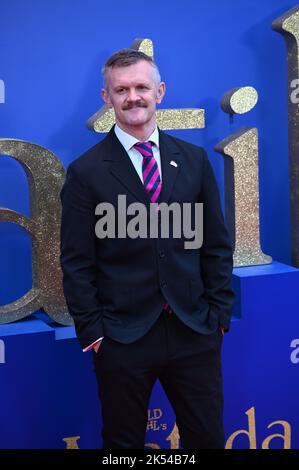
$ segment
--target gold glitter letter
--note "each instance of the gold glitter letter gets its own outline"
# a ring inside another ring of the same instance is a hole
[[[62,278],[59,260],[60,250],[60,227],[61,207],[59,196],[64,179],[65,171],[59,159],[48,150],[40,146],[20,140],[12,139],[0,139],[0,154],[7,155],[17,160],[22,166],[27,176],[29,184],[31,218],[26,217],[14,211],[4,208],[0,209],[0,220],[17,224],[27,231],[32,237],[32,262],[33,284],[32,289],[21,298],[10,304],[0,307],[0,324],[12,322],[28,316],[42,307],[56,322],[70,326],[73,322],[67,311],[62,286]]]
[[[173,449],[178,449],[179,447],[179,440],[180,438],[178,428],[176,424],[175,422],[175,424],[172,431],[168,437],[165,439],[168,441],[170,441],[170,448]]]
[[[235,243],[234,260],[234,266],[238,266],[259,265],[271,263],[272,258],[266,255],[261,251],[260,242],[259,205],[258,168],[258,134],[257,129],[244,128],[239,131],[226,138],[215,146],[215,150],[224,155],[225,187],[225,205],[226,219]]]
[[[256,90],[252,87],[246,86],[248,87],[241,87],[232,89],[225,93],[221,101],[221,106],[223,111],[229,114],[244,114],[248,112],[255,107],[258,99],[258,95]]]
[[[287,53],[288,98],[288,112],[289,134],[289,166],[290,182],[291,208],[291,256],[293,265],[299,268],[299,114],[298,99],[293,89],[294,85],[298,84],[299,72],[299,54],[298,50],[299,38],[299,7],[298,6],[288,11],[283,15],[275,20],[272,24],[273,29],[283,35],[286,41]]]
[[[78,441],[80,438],[80,436],[73,436],[75,437],[70,437],[62,439],[65,443],[66,441],[66,449],[79,449],[78,445]]]

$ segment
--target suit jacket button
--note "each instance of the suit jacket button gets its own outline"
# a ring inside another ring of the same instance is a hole
[[[166,288],[167,287],[167,283],[165,281],[161,281],[161,286],[162,288]]]
[[[165,252],[162,250],[159,251],[159,256],[160,258],[164,258],[165,256]]]

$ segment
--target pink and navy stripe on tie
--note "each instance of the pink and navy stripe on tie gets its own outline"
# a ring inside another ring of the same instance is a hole
[[[137,142],[133,147],[143,156],[142,167],[142,171],[144,186],[150,197],[151,203],[154,203],[158,201],[161,192],[162,186],[161,179],[158,166],[153,154],[151,142]],[[162,308],[170,314],[173,312],[169,305],[166,302]]]
[[[150,197],[151,202],[154,203],[158,201],[161,191],[162,187],[160,175],[158,166],[156,161],[153,155],[152,146],[152,142],[139,142],[134,145],[134,148],[143,156],[142,167],[142,172],[144,185]]]

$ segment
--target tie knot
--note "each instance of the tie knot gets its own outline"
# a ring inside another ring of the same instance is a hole
[[[138,142],[133,146],[142,156],[147,157],[153,157],[152,146],[152,142],[148,141],[146,142]]]

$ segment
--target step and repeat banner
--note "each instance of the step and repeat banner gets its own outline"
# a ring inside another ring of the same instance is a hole
[[[91,354],[82,354],[64,298],[59,258],[59,241],[61,209],[59,196],[68,164],[104,137],[115,121],[114,113],[101,103],[101,66],[112,53],[124,47],[132,47],[153,56],[167,85],[166,97],[156,113],[159,126],[170,134],[206,148],[214,170],[222,197],[223,209],[234,245],[234,271],[233,282],[236,298],[230,332],[223,337],[223,357],[226,448],[299,448],[299,407],[297,394],[299,379],[299,169],[299,6],[293,1],[272,0],[258,1],[203,0],[186,2],[154,0],[147,5],[133,0],[125,4],[117,0],[112,4],[92,0],[62,1],[13,0],[1,7],[0,59],[0,448],[99,448],[101,444],[101,412]],[[158,381],[150,401],[145,448],[180,448],[180,438],[174,414]]]

